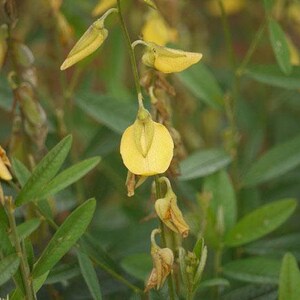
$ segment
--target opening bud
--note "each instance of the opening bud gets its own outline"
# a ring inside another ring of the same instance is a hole
[[[182,213],[177,205],[177,198],[171,187],[169,180],[165,177],[161,177],[159,181],[164,181],[167,185],[167,191],[164,198],[161,198],[155,201],[155,209],[158,216],[165,225],[173,231],[182,235],[184,238],[188,236],[189,232],[189,226],[185,221],[183,217]]]
[[[200,61],[202,57],[202,53],[187,52],[183,51],[160,46],[152,42],[146,42],[148,43],[143,42],[147,47],[146,51],[142,57],[142,62],[146,65],[164,73],[173,73],[180,72],[186,69],[192,65]]]

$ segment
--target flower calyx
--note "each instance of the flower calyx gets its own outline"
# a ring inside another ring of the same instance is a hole
[[[164,198],[157,199],[155,203],[155,209],[158,216],[165,225],[170,229],[175,232],[180,234],[184,238],[188,236],[190,230],[188,225],[184,219],[182,213],[179,208],[177,204],[177,197],[173,191],[171,187],[170,182],[166,177],[162,177],[158,180],[163,181],[167,184],[167,191]]]

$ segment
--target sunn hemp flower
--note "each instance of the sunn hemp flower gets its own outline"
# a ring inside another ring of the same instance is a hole
[[[173,150],[174,146],[172,138],[167,128],[163,125],[153,121],[149,112],[145,108],[140,108],[135,122],[125,130],[122,136],[120,148],[120,152],[125,165],[131,173],[143,176],[148,176],[163,173],[168,169],[173,156]]]

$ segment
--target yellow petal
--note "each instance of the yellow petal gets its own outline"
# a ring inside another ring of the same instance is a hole
[[[150,67],[152,67],[164,73],[173,73],[180,72],[186,69],[192,65],[200,61],[202,57],[202,53],[187,52],[180,50],[173,49],[165,47],[162,47],[153,43],[148,43],[149,46],[146,53],[143,55],[142,59],[143,63]]]
[[[8,181],[12,179],[12,177],[9,171],[8,172],[8,168],[5,165],[1,159],[0,160],[0,178],[4,180]]]
[[[93,17],[94,16],[98,16],[100,15],[110,8],[116,5],[117,1],[115,0],[100,0],[98,4],[95,7],[92,12]]]
[[[152,42],[157,44],[163,46],[169,42],[175,42],[177,37],[177,31],[169,26],[157,11],[151,11],[148,16],[146,22],[142,28],[142,32],[143,40],[147,42]]]
[[[237,13],[242,10],[245,6],[245,0],[224,0],[222,1],[223,3],[224,9],[227,15],[232,15]],[[208,12],[213,16],[217,17],[221,16],[221,12],[220,7],[218,3],[218,0],[210,0],[205,2]]]
[[[140,150],[136,145],[135,136],[135,126],[133,125],[127,128],[123,134],[121,141],[120,150],[123,161],[128,170],[137,175],[148,176],[163,173],[167,170],[169,166],[173,156],[173,151],[174,145],[171,136],[166,127],[161,124],[152,121],[154,129],[153,132],[153,139],[146,156],[144,157]]]
[[[66,59],[60,68],[61,70],[65,70],[76,63],[94,52],[98,48],[99,48],[106,38],[107,38],[108,32],[104,27],[104,20],[100,18],[92,24],[75,45],[68,55]]]

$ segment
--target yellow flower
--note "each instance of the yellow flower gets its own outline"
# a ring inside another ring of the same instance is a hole
[[[245,0],[224,0],[222,1],[223,3],[224,9],[227,15],[232,15],[237,13],[242,10],[245,6]],[[217,17],[221,16],[221,10],[217,0],[209,0],[205,2],[208,12],[213,16]]]
[[[169,42],[175,42],[177,37],[177,33],[176,29],[170,27],[165,21],[160,14],[156,11],[152,10],[148,14],[146,22],[142,28],[142,32],[143,40],[147,42],[152,42],[157,44],[163,46]]]
[[[151,253],[153,264],[153,268],[146,285],[145,292],[152,288],[156,287],[156,289],[160,289],[163,285],[167,277],[171,272],[174,261],[174,256],[172,250],[168,248],[160,248],[156,243],[154,238],[156,234],[162,232],[158,229],[154,229],[151,234]]]
[[[173,156],[173,151],[174,145],[170,134],[165,126],[153,121],[150,114],[146,109],[143,108],[139,110],[137,118],[133,125],[129,126],[125,131],[122,136],[120,148],[120,152],[124,163],[130,172],[137,175],[148,176],[163,173],[168,169]]]
[[[4,149],[0,146],[0,179],[2,179],[6,181],[10,181],[12,178],[12,177],[7,167],[10,167],[11,165],[9,160]]]
[[[165,177],[161,177],[159,181],[165,181],[167,185],[167,191],[164,198],[161,198],[155,201],[155,209],[158,216],[165,225],[173,231],[182,235],[184,238],[188,236],[189,232],[189,226],[185,221],[181,212],[177,205],[177,198],[171,187],[169,180]]]
[[[115,0],[100,0],[98,4],[95,7],[92,12],[93,17],[94,16],[98,16],[100,15],[110,8],[116,5],[117,1]]]
[[[83,35],[75,45],[68,55],[66,59],[59,69],[64,70],[68,68],[84,58],[91,54],[100,47],[107,37],[108,33],[107,29],[104,28],[104,18],[102,17],[93,23]]]
[[[148,66],[156,69],[164,73],[173,73],[180,72],[186,69],[192,65],[200,61],[202,57],[202,53],[187,52],[183,51],[160,46],[156,44],[151,42],[146,42],[147,49],[142,58],[143,63]]]

